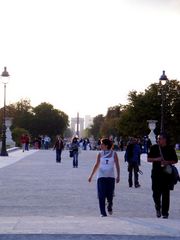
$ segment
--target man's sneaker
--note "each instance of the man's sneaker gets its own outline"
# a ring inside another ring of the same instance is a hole
[[[113,211],[111,206],[108,206],[107,208],[109,215],[112,215]]]
[[[109,215],[112,215],[113,213],[112,209],[110,210],[108,210]]]
[[[107,217],[107,215],[105,214],[101,214],[101,217]]]
[[[141,185],[140,184],[136,184],[135,187],[135,188],[139,188]]]
[[[167,219],[168,219],[168,215],[163,215],[162,218]]]
[[[161,216],[161,211],[160,210],[156,210],[156,214],[157,218],[160,218]]]

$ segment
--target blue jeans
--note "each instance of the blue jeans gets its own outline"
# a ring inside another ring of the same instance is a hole
[[[25,150],[28,151],[29,149],[29,143],[25,143]]]
[[[78,151],[73,151],[73,167],[76,167],[77,169],[78,165]]]

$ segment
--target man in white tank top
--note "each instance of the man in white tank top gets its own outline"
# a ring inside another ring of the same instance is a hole
[[[120,167],[118,158],[117,153],[112,150],[112,141],[107,138],[105,138],[101,140],[101,149],[102,151],[98,154],[96,162],[90,175],[88,179],[89,182],[91,182],[93,176],[98,169],[97,180],[97,188],[98,192],[99,206],[101,214],[102,217],[106,217],[107,215],[105,207],[106,199],[108,203],[107,208],[108,212],[111,216],[112,212],[113,200],[113,196],[115,187],[115,180],[114,165],[116,168],[117,175],[116,179],[116,183],[119,183],[120,179]]]

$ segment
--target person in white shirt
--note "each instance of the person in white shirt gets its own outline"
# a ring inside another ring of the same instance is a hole
[[[112,145],[113,145],[112,141],[107,138],[105,138],[101,140],[101,150],[98,155],[97,158],[96,162],[93,168],[92,172],[89,177],[88,180],[90,182],[92,181],[92,177],[98,169],[97,180],[97,188],[98,192],[99,206],[101,214],[102,217],[106,217],[107,215],[105,207],[106,205],[106,199],[108,204],[107,207],[108,212],[110,215],[112,214],[113,198],[115,186],[115,179],[118,184],[120,180],[120,167],[118,157],[116,152],[112,150]],[[115,165],[117,174],[116,179],[115,178],[114,167]]]

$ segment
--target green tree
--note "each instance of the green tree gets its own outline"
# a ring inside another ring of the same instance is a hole
[[[101,113],[100,115],[98,115],[95,117],[94,117],[92,126],[89,128],[90,133],[96,140],[101,137],[101,135],[100,130],[102,125],[104,121],[104,117]]]
[[[44,135],[46,134],[50,136],[54,136],[58,134],[63,135],[68,126],[68,116],[63,112],[59,110],[53,108],[53,107],[51,104],[44,102],[42,103],[33,109],[34,116],[33,123],[33,127],[31,130],[33,134],[33,136],[37,136],[40,134]]]
[[[124,110],[121,115],[119,122],[119,127],[124,135],[137,135],[142,136],[148,134],[150,130],[148,128],[147,120],[153,119],[154,120],[158,120],[156,131],[156,134],[160,132],[161,115],[162,89],[164,93],[164,121],[165,131],[174,137],[174,141],[179,142],[180,131],[180,127],[178,123],[180,118],[180,112],[179,108],[180,104],[180,83],[176,80],[172,80],[167,82],[163,89],[160,84],[152,84],[143,92],[138,93],[135,91],[131,91],[128,96],[129,104],[125,106]]]
[[[121,116],[124,107],[122,106],[124,105],[118,105],[108,108],[108,110],[101,127],[100,130],[101,135],[108,137],[111,135],[118,137],[120,137],[121,133],[119,126],[119,120]]]
[[[6,117],[12,117],[13,119],[11,129],[18,128],[22,128],[27,130],[31,129],[33,115],[32,110],[32,108],[30,104],[30,100],[24,99],[26,100],[21,99],[21,100],[13,104],[6,106]],[[1,108],[0,113],[0,119],[1,125],[2,127],[3,113],[3,108]]]
[[[22,99],[16,103],[10,105],[6,107],[6,115],[13,118],[13,123],[11,129],[17,128],[24,129],[29,132],[32,137],[37,137],[40,133],[40,135],[44,135],[47,134],[52,137],[58,134],[59,134],[63,135],[69,124],[68,120],[68,116],[63,112],[57,109],[54,109],[52,105],[48,103],[42,103],[34,108],[30,105],[30,100],[24,100]],[[0,120],[2,123],[3,111],[3,107],[0,111]]]
[[[12,137],[16,144],[16,146],[20,147],[21,145],[20,138],[22,134],[25,134],[30,135],[28,131],[26,129],[20,128],[16,127],[18,128],[14,128],[12,131]]]
[[[164,124],[165,130],[174,140],[174,142],[180,142],[180,126],[179,122],[180,116],[180,82],[176,80],[172,80],[165,83],[167,84],[163,86],[164,88]]]
[[[16,127],[20,127],[21,128],[26,129],[29,131],[31,130],[34,116],[32,110],[33,112],[33,108],[31,105],[30,100],[25,99],[21,99],[21,100],[13,104],[10,104],[7,108],[7,114],[8,116],[13,118],[13,123],[12,128]]]

